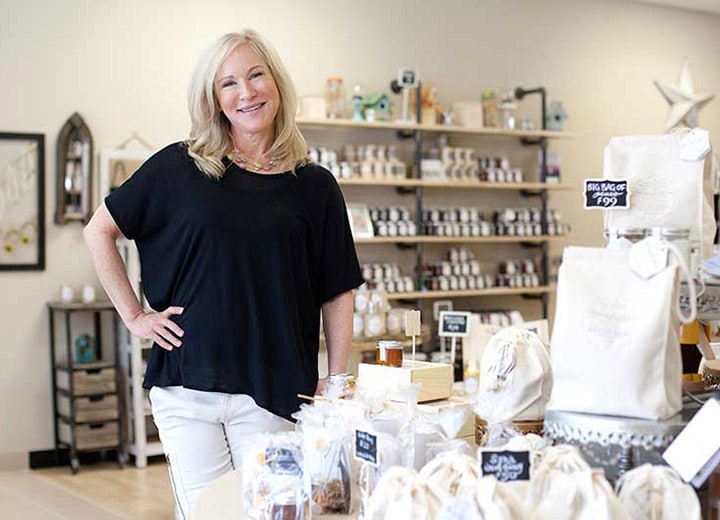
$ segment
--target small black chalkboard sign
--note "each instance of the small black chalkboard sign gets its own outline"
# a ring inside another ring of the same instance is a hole
[[[530,479],[530,451],[487,451],[483,450],[481,454],[481,469],[483,476],[488,475],[493,475],[497,480],[502,482],[528,480]]]
[[[377,457],[377,436],[373,434],[359,430],[355,430],[355,458],[358,460],[368,462],[374,466],[377,466],[378,462]]]
[[[462,311],[441,311],[439,318],[439,335],[445,337],[466,337],[469,333],[470,312]]]
[[[585,209],[602,209],[625,208],[629,208],[629,196],[627,180],[589,179],[585,179],[584,184],[584,205]]]

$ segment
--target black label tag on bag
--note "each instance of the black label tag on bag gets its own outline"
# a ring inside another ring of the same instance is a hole
[[[625,208],[629,208],[629,203],[628,180],[591,179],[585,179],[584,184],[584,209],[604,209]]]
[[[513,481],[530,480],[530,451],[493,451],[483,450],[481,453],[481,469],[483,476],[488,475],[493,475],[497,480],[502,482]]]
[[[367,432],[359,430],[356,430],[355,435],[355,458],[358,460],[368,462],[374,466],[378,466],[377,453],[377,436]]]

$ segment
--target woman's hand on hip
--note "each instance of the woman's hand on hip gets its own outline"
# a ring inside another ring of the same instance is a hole
[[[184,335],[184,331],[174,322],[170,318],[171,315],[181,315],[184,308],[171,306],[160,312],[142,312],[136,315],[127,325],[131,333],[143,339],[151,339],[161,347],[169,351],[182,345],[180,338]]]

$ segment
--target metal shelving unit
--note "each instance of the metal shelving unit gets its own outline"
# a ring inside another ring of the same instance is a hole
[[[424,124],[412,122],[368,122],[343,119],[310,119],[300,117],[297,123],[302,127],[316,131],[321,130],[326,132],[373,130],[395,130],[399,137],[414,140],[414,178],[397,179],[347,178],[337,179],[340,186],[392,187],[414,194],[415,217],[417,229],[421,229],[421,218],[425,190],[513,190],[525,197],[536,196],[540,199],[543,235],[539,236],[498,236],[476,237],[408,236],[361,238],[356,239],[357,245],[390,244],[415,247],[415,266],[418,273],[417,286],[421,287],[420,268],[423,262],[423,244],[516,244],[541,248],[541,274],[543,282],[547,284],[549,279],[548,254],[548,245],[551,241],[562,240],[563,236],[549,235],[546,214],[549,192],[571,190],[576,188],[564,184],[546,182],[548,141],[555,139],[566,139],[574,137],[573,133],[549,131],[544,129],[528,131],[493,128],[475,128],[451,125]],[[429,133],[459,134],[487,138],[516,138],[522,146],[537,146],[540,150],[540,158],[538,182],[508,183],[464,180],[432,181],[420,179],[420,162],[422,158],[422,136]],[[552,289],[545,285],[531,288],[495,288],[465,291],[423,291],[389,294],[389,299],[419,300],[441,298],[520,295],[540,299],[542,306],[542,315],[547,318],[548,296]]]
[[[71,471],[76,474],[79,470],[79,453],[117,450],[119,467],[123,467],[127,458],[122,441],[122,425],[123,421],[122,404],[119,394],[120,383],[119,358],[115,341],[110,347],[104,343],[102,316],[107,315],[112,322],[113,336],[117,335],[117,316],[111,303],[75,303],[49,302],[47,306],[49,312],[50,360],[52,384],[53,418],[56,459],[59,460],[59,449],[69,448]],[[97,361],[78,362],[73,351],[73,315],[91,314],[94,345]],[[64,348],[58,349],[56,345],[56,319],[60,315],[64,323]]]

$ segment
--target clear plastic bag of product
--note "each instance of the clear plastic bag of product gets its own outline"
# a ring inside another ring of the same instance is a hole
[[[320,426],[313,425],[304,427],[303,433],[306,463],[306,470],[308,471],[311,484],[311,493],[313,504],[313,513],[320,514],[334,513],[339,514],[349,514],[351,510],[352,485],[350,463],[348,454],[349,448],[349,437],[337,422],[334,429],[332,423]]]
[[[363,513],[367,513],[370,498],[382,476],[388,471],[397,467],[403,467],[403,449],[402,445],[395,435],[382,432],[377,432],[378,465],[374,466],[368,463],[361,463],[359,471],[358,483],[358,487],[360,491],[361,504]]]
[[[312,510],[314,514],[349,514],[351,510],[353,487],[352,469],[350,464],[351,430],[345,419],[352,415],[353,410],[337,402],[329,401],[319,401],[312,406],[303,406],[293,417],[297,419],[297,428],[302,435],[305,465],[305,470],[311,486]]]
[[[310,493],[309,482],[303,469],[302,437],[295,432],[285,432],[283,433],[260,436],[246,448],[243,454],[243,490],[244,510],[247,518],[254,520],[309,520],[310,516]]]

